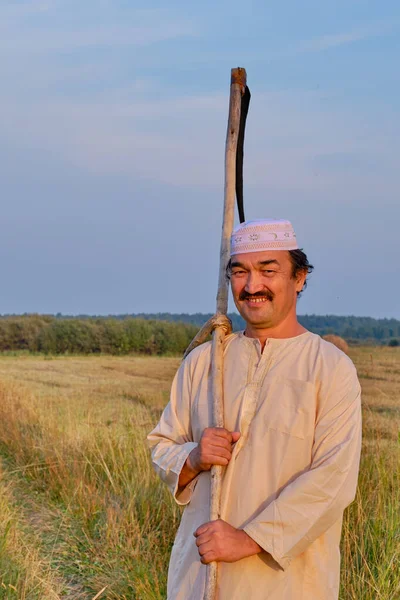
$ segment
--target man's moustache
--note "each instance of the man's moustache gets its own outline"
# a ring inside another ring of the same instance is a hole
[[[250,294],[244,291],[242,291],[239,296],[239,301],[244,301],[248,299],[257,298],[265,298],[270,301],[272,301],[274,297],[274,294],[271,294],[273,293],[268,291],[264,292],[259,292],[252,294]]]

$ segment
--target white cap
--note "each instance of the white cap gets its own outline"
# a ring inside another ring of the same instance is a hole
[[[298,245],[293,227],[289,221],[281,219],[259,219],[261,220],[246,221],[235,228],[231,237],[231,255],[242,253],[265,251],[266,250],[291,250],[298,249]]]

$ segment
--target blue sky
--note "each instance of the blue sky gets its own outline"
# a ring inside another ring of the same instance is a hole
[[[393,1],[336,0],[333,4],[314,1],[248,1],[244,10],[242,2],[137,2],[130,0],[60,0],[0,1],[0,139],[2,292],[0,296],[0,313],[49,312],[104,314],[134,312],[211,312],[215,305],[223,195],[223,163],[231,66],[245,66],[252,97],[246,133],[245,164],[245,203],[247,219],[269,216],[289,218],[316,271],[300,303],[299,313],[363,315],[400,318],[399,237],[399,133],[400,82],[397,74],[400,48],[400,5]]]

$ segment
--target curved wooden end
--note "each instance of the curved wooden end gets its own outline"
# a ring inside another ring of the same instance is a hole
[[[237,67],[239,68],[235,68],[231,69],[231,85],[234,84],[239,84],[241,87],[243,93],[245,89],[247,82],[247,74],[245,68]]]

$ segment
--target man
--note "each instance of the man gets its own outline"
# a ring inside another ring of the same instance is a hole
[[[340,559],[339,548],[343,510],[354,498],[357,481],[361,439],[360,389],[355,369],[349,358],[334,346],[303,328],[296,318],[296,302],[312,269],[305,254],[299,250],[291,223],[283,220],[261,220],[241,224],[232,234],[229,272],[233,297],[238,310],[246,322],[246,331],[227,336],[224,351],[224,395],[225,429],[213,428],[210,376],[210,342],[192,351],[179,368],[172,387],[171,398],[157,426],[149,436],[155,469],[170,488],[178,504],[186,505],[171,555],[168,585],[168,600],[201,600],[203,596],[206,564],[212,561],[219,561],[218,600],[338,600]],[[221,520],[209,523],[210,468],[213,463],[226,466],[223,482]]]

